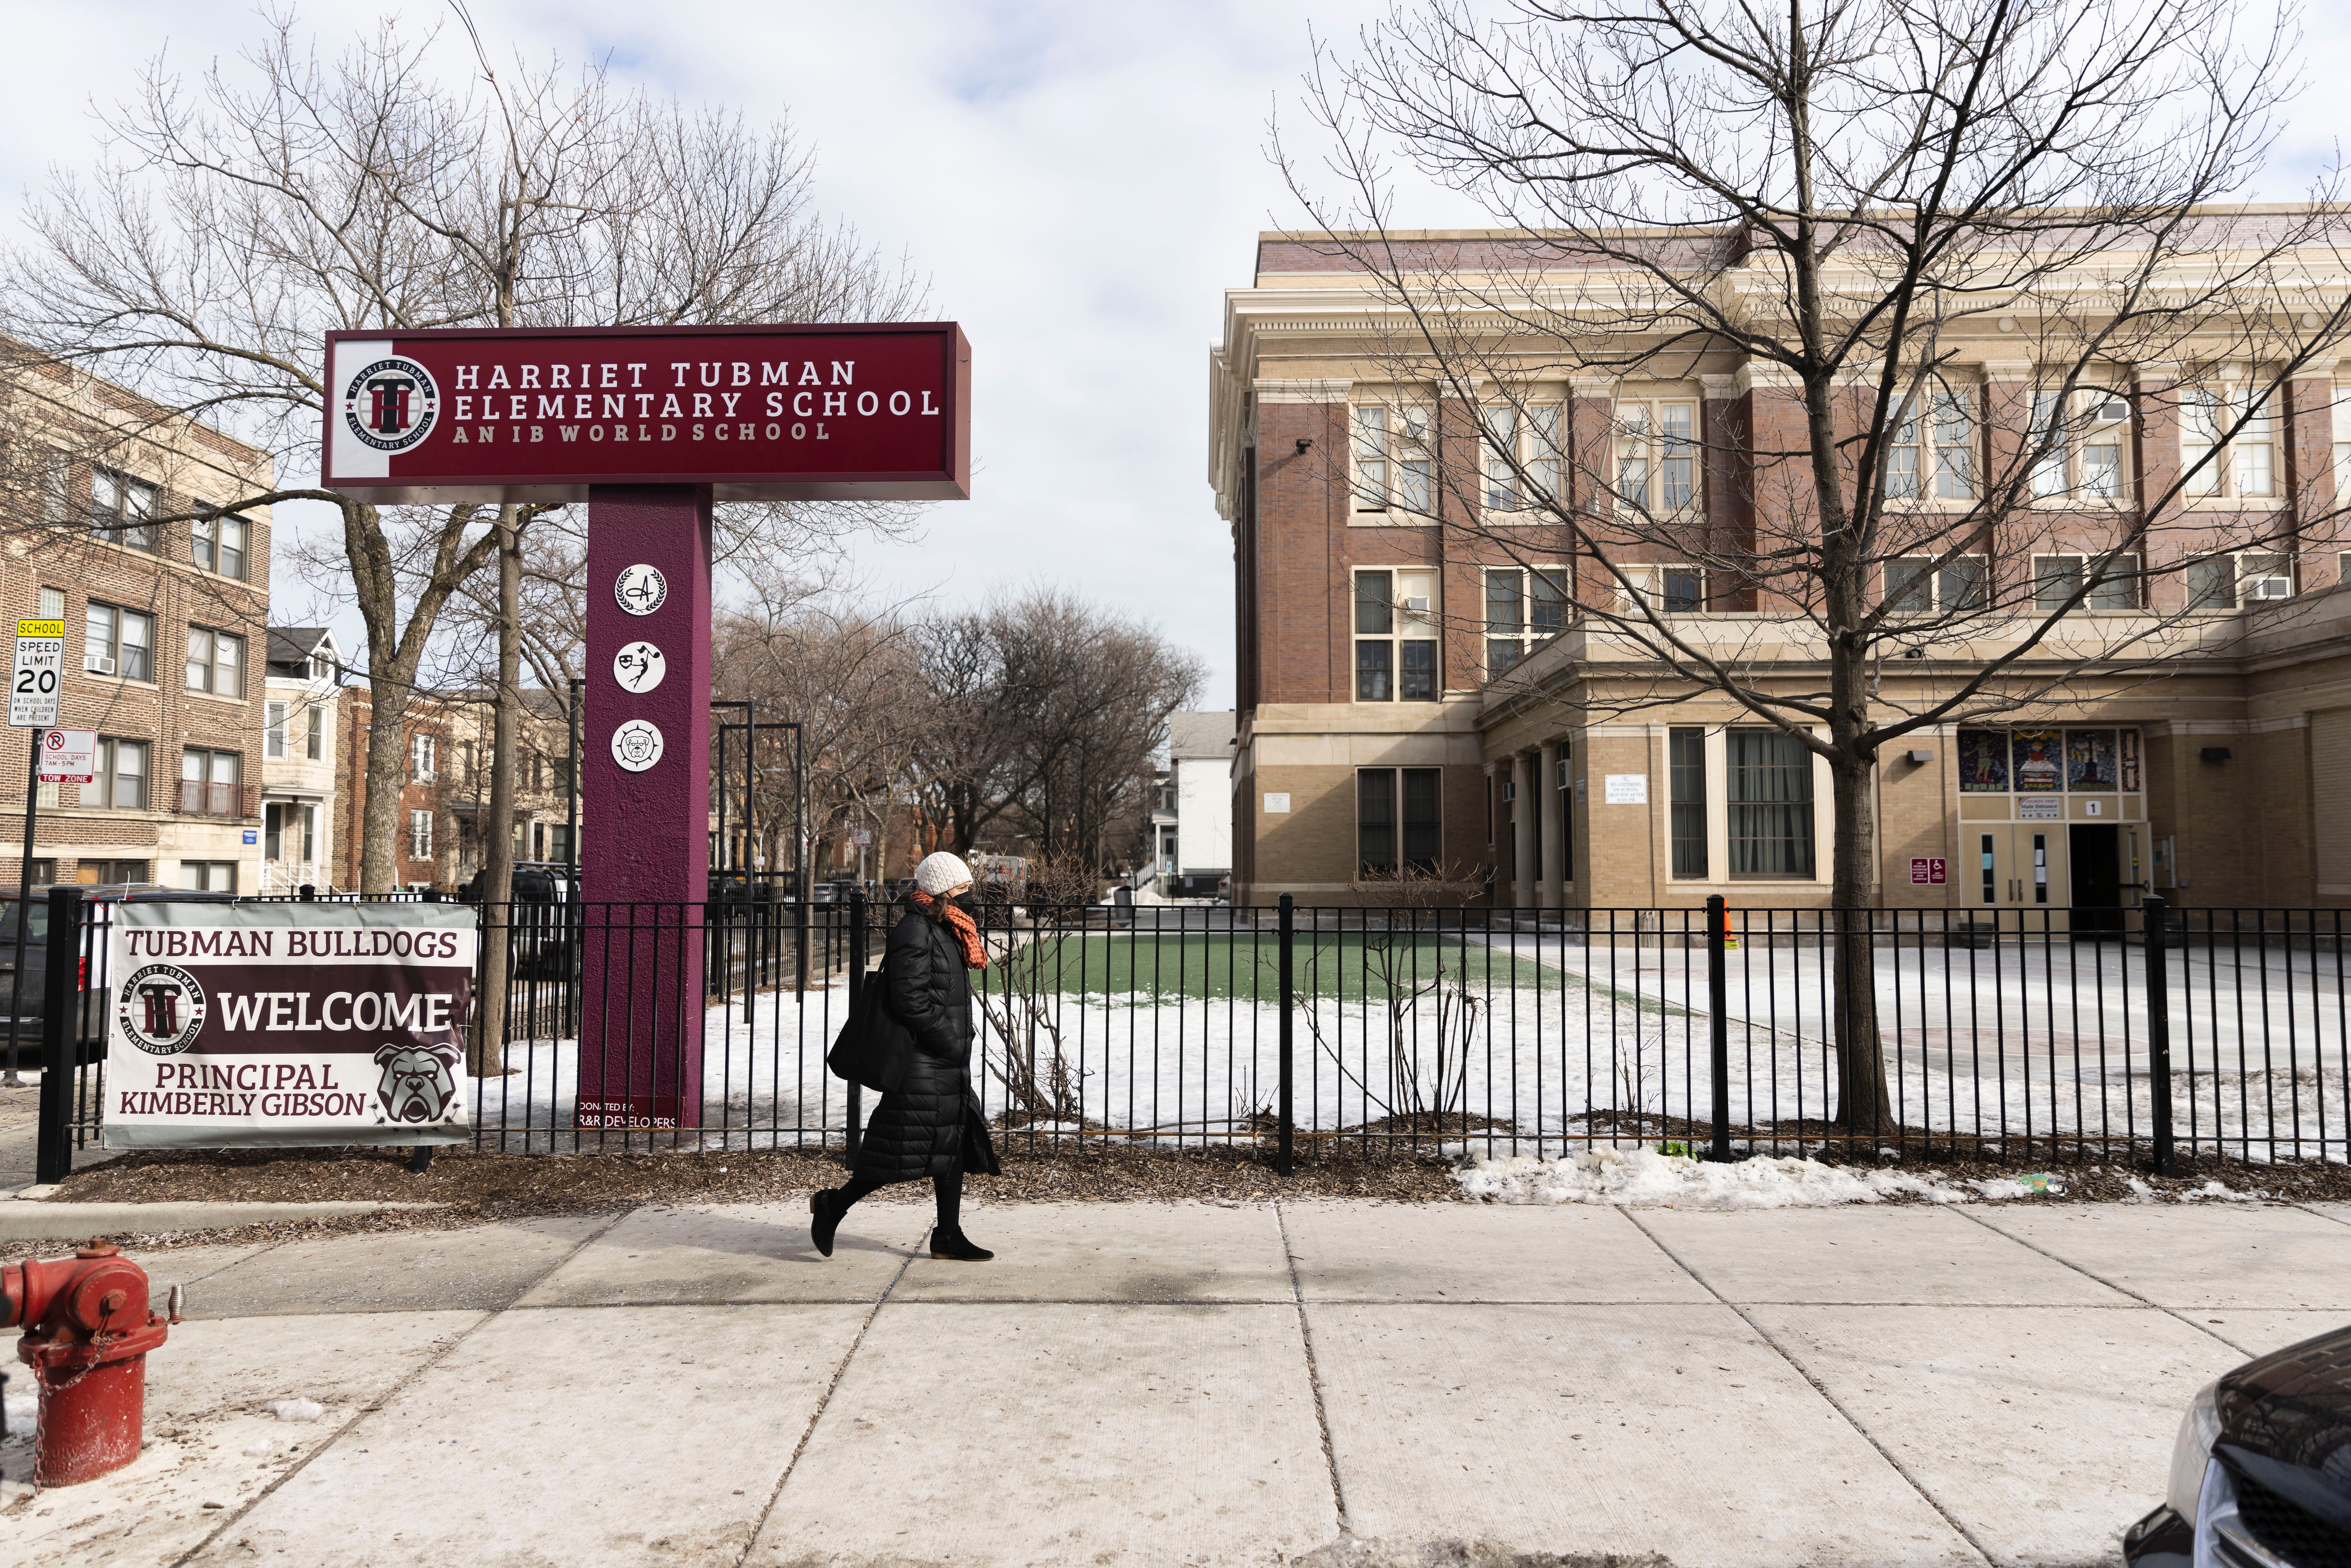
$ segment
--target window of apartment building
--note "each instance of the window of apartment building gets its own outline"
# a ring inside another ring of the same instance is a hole
[[[1796,737],[1775,730],[1734,727],[1725,733],[1729,868],[1733,877],[1810,879],[1814,876],[1813,816],[1813,771],[1812,753]]]
[[[191,527],[191,554],[194,565],[239,580],[246,578],[249,528],[247,519],[235,514],[224,514],[214,517],[195,518]]]
[[[118,885],[143,883],[148,880],[150,862],[144,860],[82,860],[78,862],[75,879],[78,884],[86,886]]]
[[[1356,408],[1353,444],[1353,506],[1357,512],[1384,512],[1392,508],[1425,515],[1432,510],[1432,464],[1429,412],[1419,406],[1360,405]]]
[[[1698,469],[1694,440],[1698,406],[1694,401],[1619,401],[1614,407],[1616,428],[1616,494],[1622,505],[1653,515],[1671,515],[1689,509],[1698,499]]]
[[[2097,580],[2090,584],[2085,602],[2087,609],[2101,611],[2128,611],[2139,608],[2141,576],[2137,554],[2124,554],[2104,559],[2079,555],[2036,555],[2032,559],[2035,611],[2045,613],[2064,609],[2083,590],[2086,574],[2095,570]]]
[[[1353,574],[1355,695],[1358,701],[1434,701],[1438,696],[1435,621],[1435,572],[1418,570],[1369,570]]]
[[[1694,727],[1671,728],[1668,733],[1669,826],[1672,877],[1683,879],[1705,879],[1708,873],[1705,729]]]
[[[1681,564],[1637,564],[1620,568],[1635,601],[1663,613],[1697,613],[1706,609],[1705,573],[1699,567]]]
[[[244,639],[235,634],[191,626],[187,636],[186,688],[191,691],[234,697],[244,696]]]
[[[2246,552],[2233,555],[2218,555],[2190,561],[2185,572],[2189,610],[2218,611],[2290,598],[2294,591],[2293,558],[2275,552]]]
[[[410,859],[429,859],[433,856],[434,814],[430,810],[416,810],[411,811],[410,840]]]
[[[437,757],[436,737],[429,735],[412,735],[411,745],[412,757],[411,779],[416,782],[431,782],[437,779]]]
[[[125,810],[144,810],[148,804],[148,782],[151,745],[148,741],[100,737],[99,741],[94,780],[79,788],[83,806]]]
[[[1488,569],[1484,582],[1487,672],[1489,679],[1503,674],[1564,629],[1563,570],[1556,568],[1522,569]]]
[[[1887,498],[1966,500],[1975,497],[1976,437],[1972,393],[1969,389],[1945,387],[1908,401],[1896,416],[1887,451],[1881,493]]]
[[[286,757],[287,710],[287,703],[272,701],[266,704],[265,710],[265,756],[271,760]]]
[[[66,615],[67,599],[65,591],[57,588],[42,587],[37,591],[37,614],[41,619],[60,620]]]
[[[221,816],[238,816],[242,758],[238,752],[192,747],[183,750],[180,810],[184,813]]]
[[[307,758],[314,761],[322,759],[324,751],[324,709],[317,706],[311,706],[306,712],[305,750]]]
[[[2037,499],[2114,500],[2123,497],[2125,451],[2129,433],[2130,405],[2119,390],[2078,389],[2069,395],[2054,391],[2035,392],[2031,435],[2036,453],[2031,477],[2032,492]]]
[[[142,612],[91,601],[86,606],[84,662],[86,670],[134,681],[152,681],[154,617]]]
[[[54,857],[39,857],[32,860],[26,868],[29,873],[27,880],[36,887],[54,883],[57,878],[57,863]],[[45,932],[46,925],[44,918],[37,917],[31,930],[37,937]],[[0,929],[13,936],[13,931],[4,925]]]
[[[1924,613],[1980,611],[1987,602],[1986,561],[1982,556],[1958,556],[1938,565],[1933,557],[1903,557],[1889,560],[1884,569],[1887,602],[1897,611]]]
[[[190,890],[233,894],[236,892],[236,864],[233,862],[205,862],[182,861],[182,887]]]
[[[2274,426],[2269,394],[2243,382],[2225,382],[2220,385],[2196,385],[2182,389],[2180,414],[2182,485],[2185,495],[2212,498],[2262,498],[2277,495],[2278,466]]]
[[[570,828],[569,824],[551,824],[549,828],[549,858],[554,862],[569,864],[571,857]]]
[[[1394,873],[1399,869],[1433,870],[1440,856],[1440,770],[1433,768],[1370,768],[1358,770],[1358,816],[1359,858],[1364,873]]]
[[[152,552],[158,549],[161,529],[151,520],[155,509],[157,488],[153,486],[104,467],[93,468],[89,524],[94,534],[131,548]]]

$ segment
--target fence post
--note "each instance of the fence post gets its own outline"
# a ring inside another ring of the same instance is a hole
[[[852,1019],[862,1017],[864,1001],[868,952],[865,896],[862,891],[853,893],[850,900],[849,965],[849,1007]],[[861,1151],[862,1129],[862,1085],[852,1081],[847,1090],[847,1164],[853,1167]]]
[[[2148,1046],[2148,1059],[2155,1174],[2166,1177],[2176,1176],[2175,1145],[2170,1092],[2170,1046],[2168,988],[2168,900],[2151,894],[2140,904],[2145,942]]]
[[[36,1180],[44,1186],[63,1181],[71,1169],[70,1127],[77,1084],[80,1009],[79,1002],[83,895],[78,886],[59,886],[49,892],[49,922],[44,988],[43,1071],[39,1098]]]
[[[1293,958],[1294,904],[1292,894],[1285,894],[1280,896],[1278,918],[1278,981],[1280,996],[1277,1172],[1286,1177],[1292,1174],[1293,1150]]]
[[[1727,934],[1727,904],[1723,895],[1710,895],[1706,902],[1711,1106],[1711,1144],[1708,1157],[1710,1161],[1728,1163],[1732,1159],[1729,1138],[1729,1079],[1728,1036],[1726,954]]]

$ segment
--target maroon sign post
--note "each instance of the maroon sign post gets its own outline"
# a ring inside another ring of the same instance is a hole
[[[832,499],[961,499],[969,497],[969,346],[955,324],[329,332],[324,486],[381,503],[588,503],[589,540],[580,863],[587,913],[576,1124],[583,1127],[694,1128],[702,1122],[703,931],[710,831],[711,522],[713,502]]]

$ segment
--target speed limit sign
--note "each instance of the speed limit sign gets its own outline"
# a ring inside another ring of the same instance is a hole
[[[9,727],[49,727],[58,721],[64,649],[64,622],[60,620],[19,619],[8,710]]]

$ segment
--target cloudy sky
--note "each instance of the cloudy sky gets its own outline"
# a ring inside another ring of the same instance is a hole
[[[1050,581],[1151,621],[1207,662],[1207,707],[1231,704],[1230,543],[1205,481],[1207,351],[1220,327],[1220,290],[1248,283],[1255,233],[1297,216],[1266,158],[1268,116],[1279,105],[1292,124],[1312,27],[1345,45],[1375,0],[876,0],[646,5],[640,0],[475,0],[475,15],[495,50],[610,59],[617,73],[693,104],[737,104],[757,118],[787,115],[819,148],[821,204],[930,277],[935,314],[963,322],[975,347],[975,500],[931,509],[920,542],[862,551],[861,574],[875,593],[973,601],[999,588]],[[89,106],[121,95],[141,62],[167,44],[184,69],[238,52],[259,30],[254,13],[235,5],[110,0],[13,0],[10,39],[19,58],[57,67],[16,71],[0,102],[0,217],[14,213],[50,164],[87,165],[96,151]],[[2341,120],[2328,93],[2304,99],[2269,197],[2298,194],[2290,172],[2329,154]],[[2351,5],[2314,15],[2306,59],[2322,81],[2351,69]],[[349,3],[300,9],[326,47],[371,27],[379,10]],[[421,29],[445,24],[447,10],[423,3],[383,9]],[[1464,208],[1430,195],[1418,217],[1430,227],[1472,220]],[[454,28],[444,27],[440,58],[453,76],[471,69]],[[277,610],[289,619],[314,610],[307,591],[288,583]]]
[[[1208,350],[1220,327],[1220,289],[1248,283],[1255,234],[1289,207],[1264,155],[1267,119],[1277,99],[1292,106],[1310,46],[1309,5],[1298,0],[1188,0],[1174,5],[929,0],[647,6],[634,2],[476,0],[474,14],[493,47],[610,59],[616,72],[690,103],[737,104],[757,118],[787,115],[818,148],[820,204],[930,277],[935,314],[964,323],[975,350],[975,500],[930,509],[920,542],[862,550],[859,574],[876,594],[976,601],[1000,588],[1050,581],[1151,621],[1208,664],[1207,707],[1231,704],[1231,546],[1205,479]],[[89,102],[119,98],[141,63],[166,43],[184,71],[243,49],[259,30],[253,13],[237,5],[15,0],[10,27],[19,57],[71,61],[71,68],[22,73],[0,101],[0,201],[13,215],[52,163],[87,165],[96,152]],[[371,26],[375,11],[349,4],[301,9],[323,45]],[[1311,0],[1313,26],[1345,35],[1373,8],[1360,0]],[[287,580],[277,592],[281,617],[312,611],[308,591]],[[470,68],[460,35],[444,27],[441,57],[452,74]],[[422,3],[391,11],[421,28],[444,23],[446,10]]]

